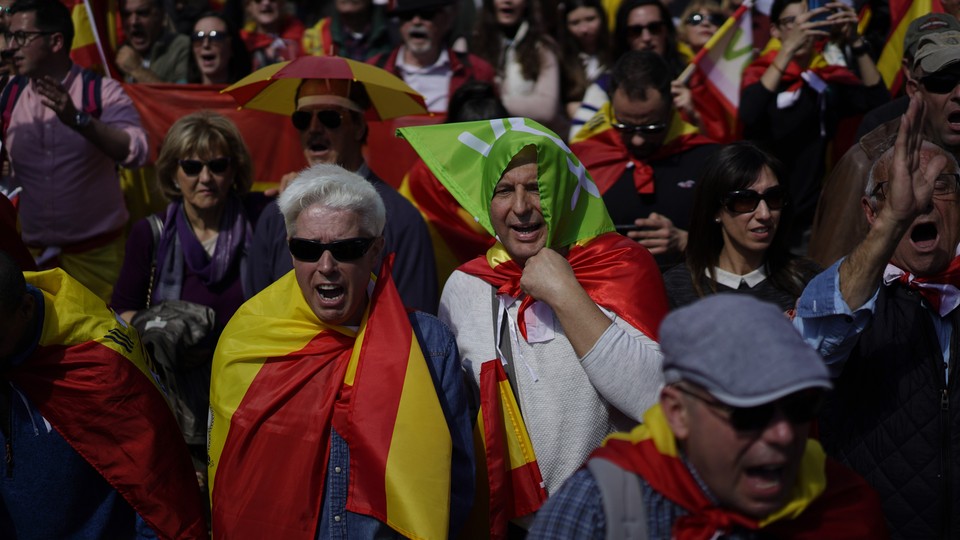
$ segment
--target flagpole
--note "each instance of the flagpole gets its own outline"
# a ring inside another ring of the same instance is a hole
[[[728,18],[701,49],[686,67],[677,79],[677,80],[686,85],[693,74],[700,58],[715,45],[715,43],[722,39],[729,30],[734,26],[738,24],[743,12],[752,8],[754,3],[753,0],[744,0],[736,12]]]
[[[110,65],[106,57],[101,41],[95,18],[88,0],[83,0],[83,4],[93,33],[94,41],[104,69],[104,73],[107,78],[113,78],[110,69]]]

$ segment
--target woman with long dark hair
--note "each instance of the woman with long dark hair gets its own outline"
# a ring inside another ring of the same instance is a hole
[[[486,60],[497,69],[496,82],[504,105],[511,115],[527,117],[554,128],[561,122],[560,107],[560,74],[555,42],[544,31],[539,11],[538,0],[484,0],[476,27],[473,46],[475,54]]]
[[[697,183],[686,251],[686,264],[676,266],[663,275],[671,307],[680,307],[707,295],[723,292],[739,292],[749,294],[778,305],[785,311],[792,309],[803,288],[818,270],[813,263],[790,254],[788,243],[789,224],[792,217],[786,187],[779,182],[783,175],[782,166],[777,159],[750,142],[738,142],[726,146],[712,156]]]
[[[559,21],[557,28],[557,41],[560,45],[561,72],[564,104],[568,116],[573,116],[579,106],[587,87],[612,65],[610,33],[606,13],[600,0],[565,0],[558,5]]]

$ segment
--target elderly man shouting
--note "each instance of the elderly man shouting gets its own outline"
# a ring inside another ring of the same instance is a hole
[[[471,505],[473,493],[473,461],[471,427],[454,336],[434,317],[418,312],[406,313],[386,266],[374,286],[371,273],[384,245],[385,208],[377,190],[366,180],[335,165],[319,164],[301,173],[280,197],[294,270],[242,305],[224,330],[214,357],[211,393],[210,476],[214,535],[220,538],[444,538],[456,535]]]

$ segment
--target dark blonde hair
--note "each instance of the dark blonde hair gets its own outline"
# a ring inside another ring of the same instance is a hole
[[[214,153],[221,152],[230,159],[230,166],[234,174],[232,189],[239,194],[249,192],[253,182],[253,173],[251,157],[242,136],[233,122],[219,113],[204,110],[190,114],[179,119],[169,129],[162,143],[156,166],[157,181],[163,194],[169,199],[180,198],[180,192],[176,185],[176,177],[180,159],[188,158],[193,155],[215,157]]]

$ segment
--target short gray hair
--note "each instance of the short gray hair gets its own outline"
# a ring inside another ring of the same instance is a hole
[[[278,205],[284,217],[287,234],[292,238],[296,233],[296,222],[301,212],[311,206],[318,205],[330,210],[354,211],[360,218],[361,233],[375,237],[382,235],[386,220],[386,213],[383,201],[372,184],[362,177],[333,164],[320,163],[303,170],[284,191],[278,199]]]

